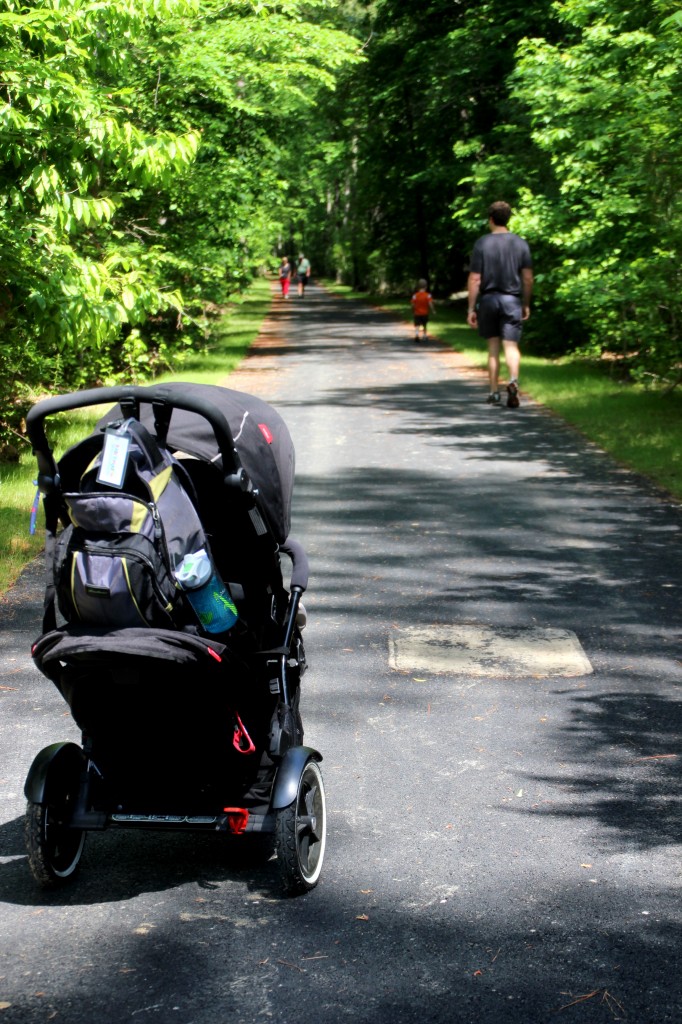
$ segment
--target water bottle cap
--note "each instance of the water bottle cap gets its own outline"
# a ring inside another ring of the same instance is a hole
[[[212,571],[211,561],[205,549],[200,549],[199,551],[186,555],[175,569],[175,578],[183,590],[191,590],[203,586],[210,578]]]

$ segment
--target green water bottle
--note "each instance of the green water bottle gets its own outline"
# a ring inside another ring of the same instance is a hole
[[[186,596],[203,630],[208,633],[222,633],[232,628],[238,618],[238,612],[227,587],[218,576],[206,551],[202,549],[196,552],[185,556],[175,571],[176,580]]]

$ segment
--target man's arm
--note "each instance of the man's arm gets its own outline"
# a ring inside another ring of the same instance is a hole
[[[522,304],[523,310],[522,319],[527,320],[530,316],[530,305],[533,289],[534,277],[532,268],[522,268],[521,272],[522,282]]]
[[[477,318],[476,305],[480,289],[481,281],[481,274],[470,272],[468,279],[468,306],[467,321],[471,327],[477,327]]]

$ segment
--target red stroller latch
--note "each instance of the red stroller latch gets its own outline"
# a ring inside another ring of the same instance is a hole
[[[233,740],[233,745],[237,752],[248,755],[254,753],[256,748],[243,723],[237,712],[234,712],[235,720]]]
[[[249,813],[247,809],[243,808],[225,807],[223,810],[226,815],[228,828],[232,834],[241,834],[245,832],[248,823]]]

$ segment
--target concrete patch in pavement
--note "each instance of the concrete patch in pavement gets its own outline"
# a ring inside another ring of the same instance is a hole
[[[552,628],[527,627],[515,628],[454,624],[428,626],[414,626],[399,630],[389,640],[389,666],[398,671],[413,671],[492,678],[528,678],[573,677],[592,673],[593,669],[576,635],[571,631]]]

